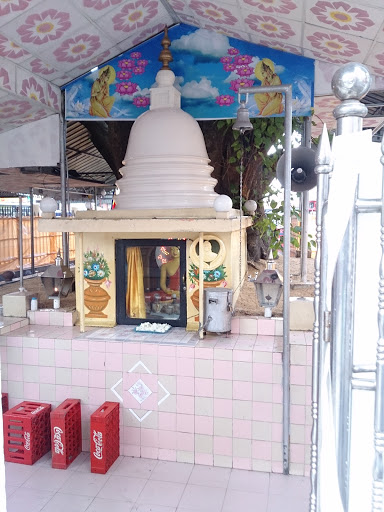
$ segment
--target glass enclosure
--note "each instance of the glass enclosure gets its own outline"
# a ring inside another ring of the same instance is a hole
[[[186,326],[186,310],[185,279],[186,269],[185,240],[120,240],[116,241],[117,307],[117,324],[138,324],[145,321],[160,323],[167,323],[173,326]]]

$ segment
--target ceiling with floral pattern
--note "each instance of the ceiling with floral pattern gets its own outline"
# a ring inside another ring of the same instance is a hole
[[[331,0],[81,0],[0,0],[0,132],[12,129],[26,122],[39,119],[58,111],[60,107],[60,87],[106,61],[131,48],[161,31],[165,25],[170,26],[179,22],[223,33],[233,37],[316,59],[315,122],[331,115],[335,100],[331,96],[330,83],[333,72],[346,62],[355,61],[365,64],[374,76],[374,89],[384,89],[384,0],[361,0],[357,2]]]

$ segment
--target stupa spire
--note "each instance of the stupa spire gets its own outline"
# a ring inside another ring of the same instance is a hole
[[[169,70],[170,68],[168,63],[173,61],[173,58],[171,52],[169,49],[170,45],[171,47],[171,42],[168,36],[168,28],[169,27],[165,26],[164,31],[164,36],[161,42],[161,44],[163,48],[160,53],[160,55],[158,60],[163,63],[162,64],[162,70]]]

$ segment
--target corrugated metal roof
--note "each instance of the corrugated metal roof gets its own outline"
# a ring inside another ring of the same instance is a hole
[[[115,174],[103,157],[91,141],[88,130],[79,122],[69,122],[67,126],[67,135],[66,150],[69,174],[75,177],[74,173],[69,171],[74,171],[78,174],[80,179],[84,179],[97,182],[112,185],[115,183]]]

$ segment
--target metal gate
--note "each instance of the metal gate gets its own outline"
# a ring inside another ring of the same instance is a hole
[[[384,144],[373,143],[371,131],[362,131],[362,119],[368,110],[359,100],[368,92],[371,80],[365,66],[350,62],[335,74],[332,81],[333,92],[342,102],[333,112],[337,122],[337,133],[330,146],[328,134],[324,128],[316,159],[318,179],[316,226],[318,250],[315,263],[315,318],[313,344],[313,420],[311,466],[311,512],[361,512],[370,510],[378,512],[383,510],[384,404],[384,192],[383,184]]]

